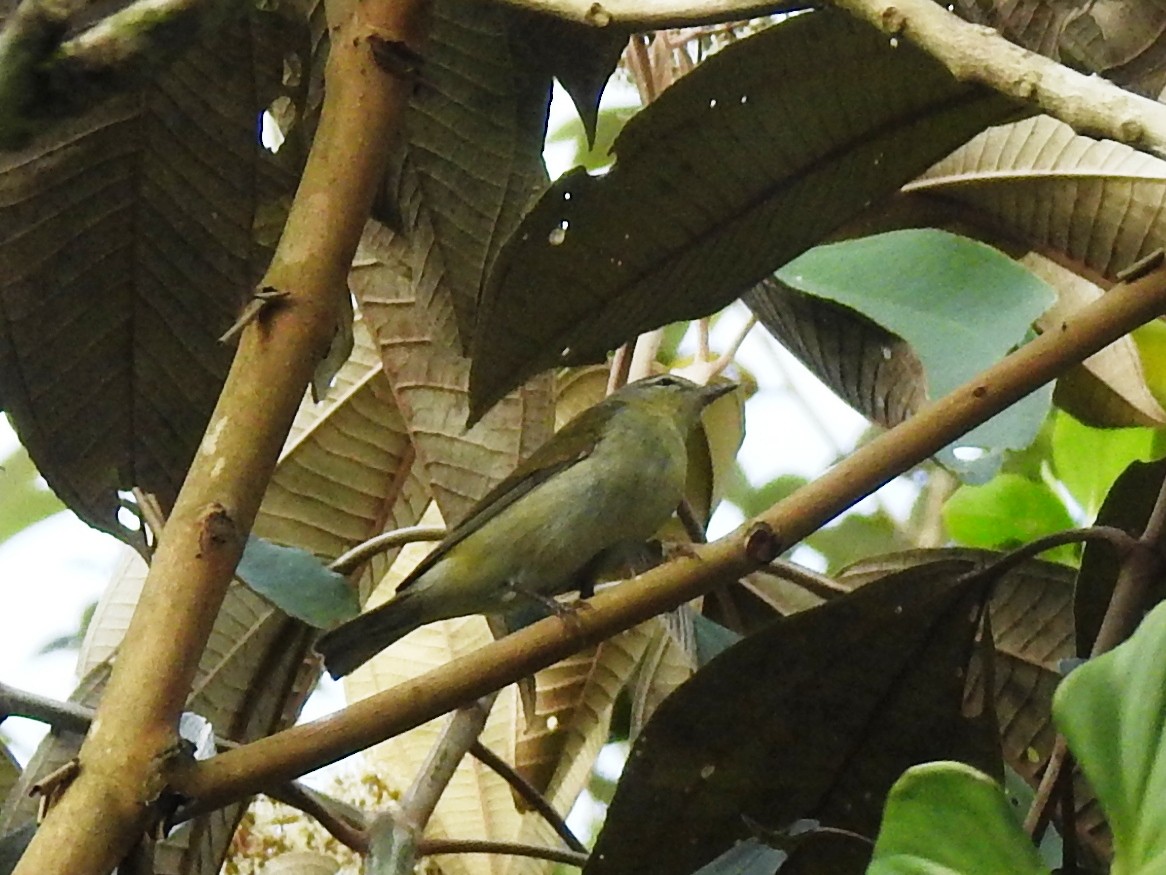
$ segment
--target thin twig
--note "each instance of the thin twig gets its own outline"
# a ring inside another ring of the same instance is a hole
[[[1138,544],[1137,539],[1121,529],[1110,526],[1092,526],[1053,533],[1033,540],[989,562],[962,575],[960,580],[964,582],[1000,577],[1043,552],[1071,543],[1094,542],[1108,542],[1120,552],[1128,552]]]
[[[49,725],[56,730],[63,730],[83,735],[88,729],[93,717],[92,709],[70,702],[63,702],[47,698],[0,683],[0,722],[9,717],[21,717],[38,721]]]
[[[454,854],[479,853],[518,856],[547,860],[579,867],[583,867],[588,861],[588,854],[574,851],[526,845],[518,843],[475,840],[423,839],[418,844],[419,855],[432,856]]]
[[[425,541],[439,541],[446,536],[447,530],[440,526],[422,526],[418,525],[402,528],[379,534],[351,548],[329,564],[329,569],[339,574],[349,574],[366,561],[374,556],[395,548],[411,543]]]
[[[757,316],[751,313],[749,318],[726,348],[712,364],[712,375],[721,374],[734,359],[749,334],[758,322]]]
[[[658,357],[664,336],[664,329],[657,329],[640,335],[636,340],[635,346],[629,371],[629,380],[635,380],[651,376]]]
[[[301,783],[293,782],[269,789],[264,794],[272,799],[294,808],[313,818],[332,836],[356,853],[365,854],[368,849],[368,830],[363,813]]]
[[[574,834],[553,805],[528,781],[505,761],[482,743],[479,738],[470,749],[469,753],[506,781],[527,804],[550,824],[571,850],[581,853],[587,853],[587,848]]]
[[[629,345],[625,343],[616,350],[610,367],[606,394],[610,395],[629,382],[631,369],[632,355]]]
[[[772,574],[795,584],[824,599],[829,599],[852,591],[826,575],[814,571],[807,567],[789,560],[779,558],[774,560],[766,567],[757,570],[762,573]]]

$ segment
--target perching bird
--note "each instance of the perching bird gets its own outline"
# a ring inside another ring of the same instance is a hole
[[[344,676],[414,629],[439,620],[474,614],[506,612],[521,598],[543,600],[575,589],[589,594],[597,575],[630,548],[643,543],[667,521],[683,497],[687,470],[687,440],[706,404],[736,388],[735,384],[700,386],[674,375],[661,375],[631,383],[574,418],[487,495],[471,511],[404,580],[391,600],[321,636],[316,646],[333,678]]]

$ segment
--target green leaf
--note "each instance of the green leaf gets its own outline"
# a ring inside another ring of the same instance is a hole
[[[50,490],[38,482],[38,473],[27,452],[23,447],[18,447],[0,462],[0,543],[33,524],[63,509],[63,505]]]
[[[1046,484],[1005,472],[982,486],[960,486],[943,507],[944,522],[952,538],[964,545],[1001,550],[1009,550],[1042,536],[1073,527],[1074,523],[1063,503]],[[1075,554],[1071,546],[1049,551],[1045,558],[1073,561]]]
[[[992,779],[972,767],[953,762],[936,762],[910,768],[892,787],[868,875],[1047,875],[1031,842],[1016,821],[1004,792]]]
[[[1059,412],[1055,416],[1052,437],[1052,457],[1054,473],[1083,508],[1091,521],[1095,517],[1105,497],[1121,473],[1132,461],[1148,461],[1154,457],[1155,430],[1147,428],[1099,429],[1084,425],[1067,413]]]
[[[235,575],[255,592],[269,600],[286,613],[319,628],[326,628],[357,615],[360,609],[355,590],[343,576],[327,568],[315,557],[302,549],[277,545],[253,535],[249,538]]]
[[[882,511],[870,515],[851,513],[832,524],[819,530],[804,540],[805,544],[821,553],[827,560],[829,572],[845,567],[858,560],[874,555],[880,555],[906,549],[913,545],[909,539],[902,535],[891,517]]]
[[[1166,604],[1161,604],[1148,615],[1128,641],[1072,671],[1059,687],[1053,701],[1054,719],[1067,740],[1106,813],[1114,837],[1113,875],[1166,873],[1166,797]]]
[[[729,477],[726,491],[725,498],[738,507],[747,518],[754,517],[790,495],[809,482],[807,478],[791,474],[781,474],[761,486],[753,487],[738,464],[734,476]]]
[[[908,229],[816,247],[787,264],[775,274],[779,280],[799,290],[857,310],[908,342],[923,363],[930,399],[938,399],[994,363],[1025,339],[1034,320],[1054,303],[1057,295],[1049,285],[997,250],[976,241],[933,229]],[[1033,441],[1048,412],[1052,388],[1045,387],[962,437],[954,446],[982,448],[987,454],[973,460],[958,458],[950,447],[938,454],[942,462],[965,478],[982,482],[998,470],[1004,449],[1021,449]]]

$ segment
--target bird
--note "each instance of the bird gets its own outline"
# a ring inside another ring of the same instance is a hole
[[[677,375],[666,373],[629,383],[571,420],[475,505],[402,582],[391,600],[327,632],[315,644],[333,678],[345,676],[405,635],[428,623],[475,614],[505,614],[524,599],[556,606],[552,596],[576,590],[585,598],[593,591],[595,579],[649,539],[669,519],[683,498],[688,465],[686,443],[706,405],[738,387],[729,382],[701,386]]]

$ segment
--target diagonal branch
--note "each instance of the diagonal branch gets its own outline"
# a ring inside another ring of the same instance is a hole
[[[903,424],[873,440],[818,479],[726,537],[640,576],[631,583],[599,594],[570,618],[547,618],[424,675],[356,703],[335,715],[293,728],[196,764],[178,764],[171,787],[209,807],[218,806],[277,780],[287,780],[411,728],[685,602],[766,563],[871,492],[928,457],[975,426],[1135,328],[1166,311],[1166,268],[1159,266],[1138,278],[1118,285],[1098,301],[1014,353]]]

